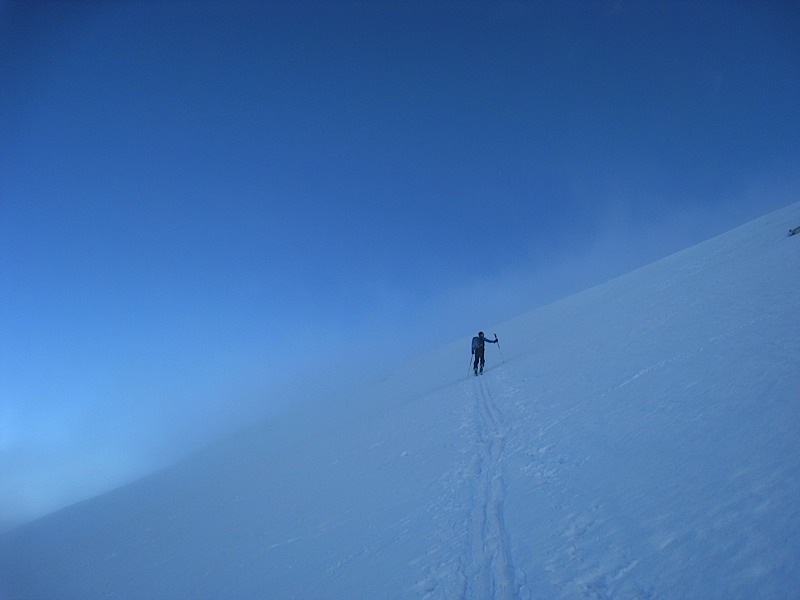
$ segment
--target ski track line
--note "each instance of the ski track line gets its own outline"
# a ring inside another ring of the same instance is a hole
[[[476,383],[476,403],[480,452],[474,457],[473,470],[477,478],[470,518],[470,557],[472,569],[467,588],[466,598],[509,600],[517,598],[517,585],[504,518],[505,487],[503,477],[503,463],[507,431],[502,415],[495,404],[485,380],[481,377]]]

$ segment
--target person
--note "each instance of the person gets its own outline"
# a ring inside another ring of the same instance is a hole
[[[484,332],[480,331],[477,336],[473,337],[472,342],[472,355],[474,356],[473,369],[475,375],[478,375],[480,369],[481,375],[483,372],[485,363],[484,352],[484,345],[486,342],[491,343],[498,343],[498,339],[496,335],[494,340],[486,339],[484,336]]]

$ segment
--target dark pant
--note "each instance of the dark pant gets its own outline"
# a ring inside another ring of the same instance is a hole
[[[482,371],[485,364],[484,353],[484,348],[476,348],[474,354],[474,361],[473,368],[478,370],[479,364]]]

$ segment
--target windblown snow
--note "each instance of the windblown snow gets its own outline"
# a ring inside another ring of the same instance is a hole
[[[312,599],[436,598],[499,599],[782,599],[798,597],[800,543],[800,237],[786,234],[800,223],[800,204],[794,205],[610,282],[495,327],[475,325],[500,337],[500,347],[487,346],[487,372],[478,378],[468,373],[470,331],[464,339],[349,393],[335,393],[211,447],[174,467],[7,533],[0,542],[1,599],[208,599],[283,598]]]

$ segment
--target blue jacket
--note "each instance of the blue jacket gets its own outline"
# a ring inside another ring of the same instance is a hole
[[[479,335],[472,338],[472,353],[474,353],[476,349],[484,347],[484,343],[496,343],[499,341],[496,339],[489,339],[484,336],[482,339]]]

